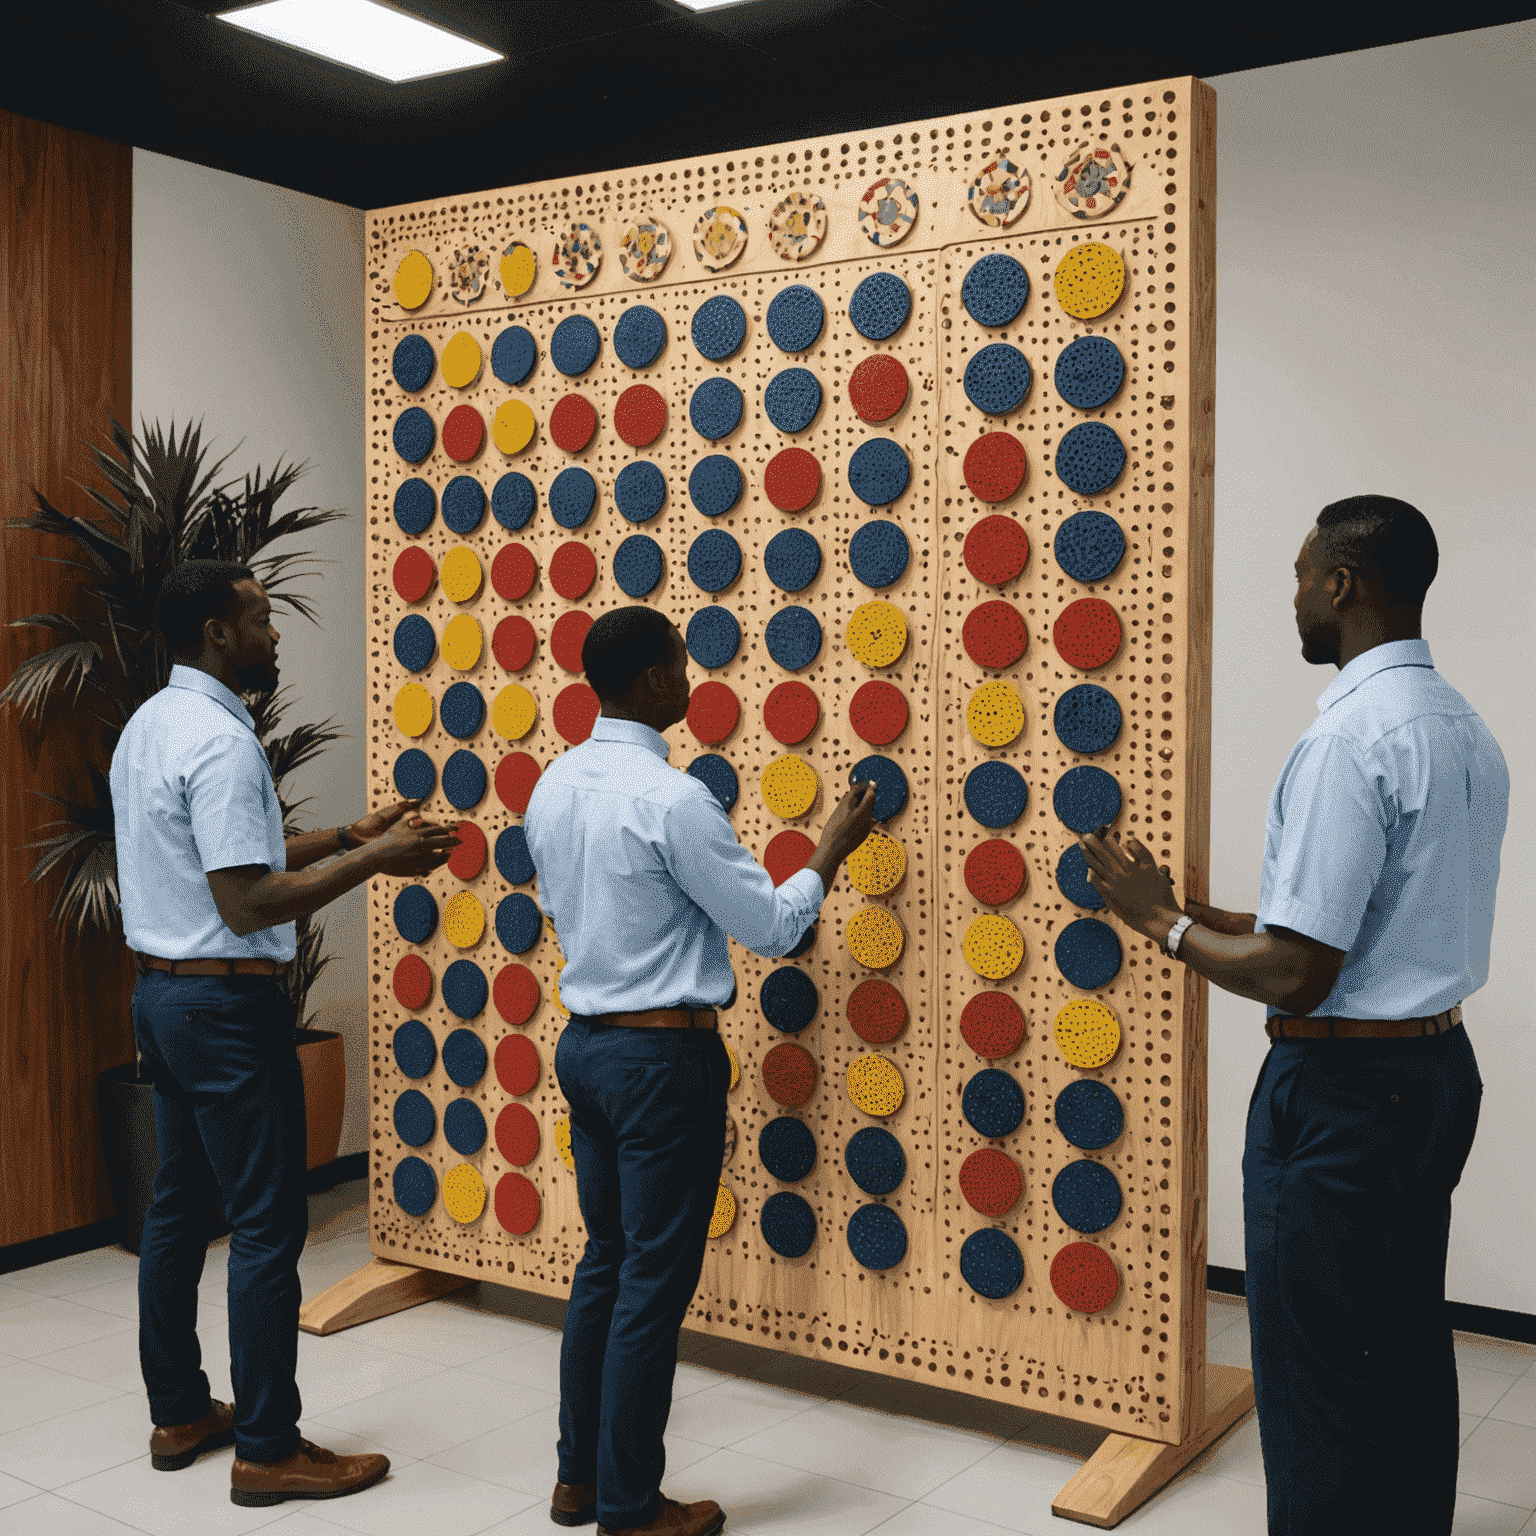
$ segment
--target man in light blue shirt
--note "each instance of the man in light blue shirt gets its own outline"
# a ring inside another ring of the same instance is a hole
[[[1224,989],[1266,1003],[1271,1046],[1250,1102],[1244,1168],[1246,1271],[1254,1377],[1272,1536],[1321,1536],[1371,1530],[1449,1536],[1460,1442],[1456,1364],[1443,1293],[1452,1197],[1473,1143],[1483,1085],[1459,1005],[1486,982],[1510,779],[1499,747],[1475,711],[1435,670],[1421,631],[1422,601],[1439,565],[1435,535],[1419,511],[1393,498],[1361,495],[1325,507],[1298,556],[1295,606],[1304,660],[1341,668],[1277,780],[1269,805],[1259,914],[1232,914],[1190,899],[1180,910],[1167,874],[1135,838],[1084,837],[1090,880],[1116,916]]]

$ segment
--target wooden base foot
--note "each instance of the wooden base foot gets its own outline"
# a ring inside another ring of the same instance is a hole
[[[361,1269],[338,1282],[300,1307],[299,1330],[323,1336],[421,1304],[472,1283],[465,1277],[374,1259]]]
[[[1111,1529],[1171,1480],[1178,1472],[1225,1433],[1255,1405],[1252,1372],[1237,1367],[1212,1365],[1207,1367],[1205,1394],[1207,1420],[1203,1430],[1181,1445],[1172,1445],[1111,1433],[1093,1455],[1063,1488],[1051,1505],[1053,1515],[1100,1528]]]

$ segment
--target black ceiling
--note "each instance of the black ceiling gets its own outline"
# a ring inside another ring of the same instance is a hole
[[[449,76],[393,86],[264,41],[212,18],[232,0],[76,0],[61,17],[46,0],[32,0],[12,13],[0,104],[14,112],[363,208],[875,126],[1184,74],[1213,75],[1525,19],[1531,6],[1470,3],[1451,13],[1396,6],[1105,4],[986,0],[757,0],[698,16],[673,0],[403,0],[403,8],[503,52],[505,62]]]

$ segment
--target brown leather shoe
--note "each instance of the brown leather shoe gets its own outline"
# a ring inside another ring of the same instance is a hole
[[[550,1517],[553,1522],[565,1526],[577,1526],[593,1522],[596,1518],[596,1487],[589,1485],[569,1485],[557,1482],[551,1501]]]
[[[266,1507],[294,1498],[322,1499],[344,1496],[374,1485],[389,1471],[389,1458],[377,1453],[340,1456],[301,1438],[297,1450],[287,1459],[274,1463],[256,1463],[236,1457],[232,1465],[231,1502],[244,1507]]]
[[[203,1452],[234,1443],[234,1406],[210,1398],[211,1408],[202,1418],[189,1424],[154,1427],[150,1442],[152,1467],[157,1470],[178,1470],[187,1467]]]
[[[648,1525],[634,1527],[612,1528],[598,1524],[598,1536],[713,1536],[724,1524],[725,1516],[717,1502],[706,1500],[685,1505],[662,1496],[659,1512]]]

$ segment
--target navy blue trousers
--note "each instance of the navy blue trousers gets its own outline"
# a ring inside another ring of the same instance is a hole
[[[1444,1294],[1451,1201],[1473,1143],[1483,1086],[1467,1031],[1460,1026],[1440,1036],[1397,1040],[1276,1041],[1267,1055],[1250,1103],[1243,1163],[1247,1291],[1257,1412],[1267,1485],[1269,1536],[1323,1536],[1371,1530],[1450,1536],[1460,1440],[1457,1371]]]
[[[599,1522],[608,1527],[647,1525],[657,1514],[665,1462],[663,1437],[670,1411],[679,1332],[699,1279],[721,1172],[730,1066],[717,1030],[610,1027],[573,1014],[556,1047],[556,1074],[568,1102],[580,1208],[587,1231],[586,1248],[573,1277],[562,1338],[559,1481],[596,1487]]]
[[[237,1455],[256,1462],[282,1461],[298,1448],[301,1402],[295,1379],[300,1282],[296,1267],[308,1233],[304,1086],[293,1038],[295,1009],[276,977],[192,977],[147,970],[136,982],[131,1012],[146,1075],[153,1081],[160,1168],[143,1233],[139,1266],[140,1358],[155,1425],[191,1423],[209,1411],[210,1397],[196,1330],[197,1291],[206,1256],[205,1213],[219,1199],[231,1228],[227,1299]]]

